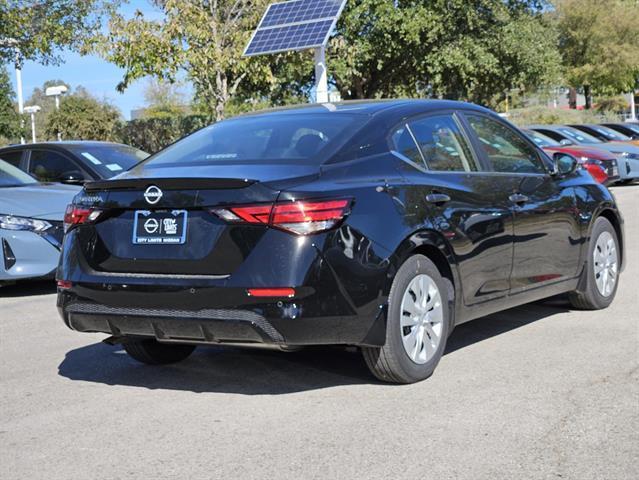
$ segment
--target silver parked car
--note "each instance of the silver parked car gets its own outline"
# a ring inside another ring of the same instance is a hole
[[[0,246],[2,253],[2,262],[0,262],[0,285],[12,282],[19,279],[34,278],[53,276],[58,263],[63,233],[63,218],[66,207],[81,189],[77,186],[57,184],[40,183],[26,173],[0,159]]]

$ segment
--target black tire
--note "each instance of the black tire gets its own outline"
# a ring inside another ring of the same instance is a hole
[[[444,352],[451,324],[449,300],[449,283],[444,279],[433,262],[423,255],[414,255],[405,261],[398,271],[393,281],[390,292],[388,302],[386,337],[385,345],[381,347],[363,347],[362,352],[367,365],[375,377],[386,382],[407,384],[424,380],[432,375]],[[425,274],[431,277],[439,290],[442,301],[443,315],[442,330],[439,345],[431,359],[423,364],[414,363],[404,349],[401,336],[401,304],[403,296],[411,281],[419,274]]]
[[[140,362],[151,365],[158,365],[176,363],[186,359],[197,348],[193,345],[175,344],[167,344],[161,343],[153,339],[146,339],[142,340],[130,340],[123,344],[123,348],[131,357]]]
[[[612,293],[607,297],[601,294],[596,284],[593,256],[597,240],[602,233],[606,232],[610,233],[615,243],[618,259],[618,268],[621,263],[621,252],[619,246],[619,242],[616,231],[610,222],[605,217],[599,217],[595,221],[590,238],[588,250],[588,254],[584,269],[581,285],[581,290],[577,290],[569,294],[569,298],[571,305],[575,308],[582,310],[598,310],[607,308],[612,302],[615,297],[619,282],[619,267],[617,270],[617,277]]]

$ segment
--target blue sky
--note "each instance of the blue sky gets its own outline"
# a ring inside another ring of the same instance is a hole
[[[35,87],[41,87],[44,82],[51,79],[60,79],[68,83],[74,88],[79,85],[86,87],[91,93],[99,98],[107,98],[120,109],[124,118],[129,119],[131,110],[144,105],[143,91],[146,80],[141,80],[134,83],[122,94],[116,91],[116,86],[123,76],[122,70],[95,55],[83,57],[73,52],[63,51],[61,56],[64,62],[57,66],[45,66],[32,62],[25,62],[23,70],[23,87],[25,103]],[[141,10],[146,16],[157,17],[161,15],[145,0],[131,0],[129,4],[122,7],[124,15],[130,15],[137,9]],[[14,85],[15,91],[15,77],[12,66],[8,66]]]

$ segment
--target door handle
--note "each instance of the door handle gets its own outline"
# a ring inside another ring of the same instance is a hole
[[[429,204],[430,203],[438,205],[446,203],[450,201],[451,199],[448,195],[441,193],[432,193],[425,196],[426,200]]]
[[[512,203],[519,205],[523,204],[529,201],[529,197],[525,195],[519,193],[515,193],[510,196],[509,199]]]

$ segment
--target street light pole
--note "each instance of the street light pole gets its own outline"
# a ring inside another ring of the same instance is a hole
[[[31,119],[32,139],[32,143],[36,143],[35,117],[35,114],[41,110],[41,107],[40,107],[36,105],[32,105],[34,106],[29,106],[24,108],[24,112],[30,114]]]
[[[45,93],[46,96],[54,96],[55,100],[56,111],[58,111],[60,107],[60,96],[67,92],[68,88],[64,85],[57,85],[59,86],[54,86],[46,88]],[[57,136],[57,140],[60,141],[62,140],[60,131],[58,129]]]

